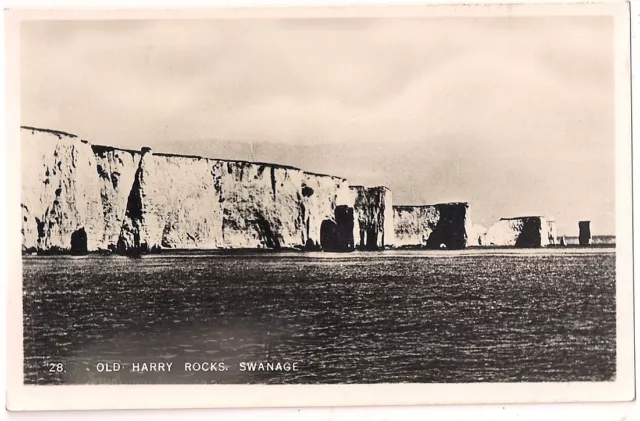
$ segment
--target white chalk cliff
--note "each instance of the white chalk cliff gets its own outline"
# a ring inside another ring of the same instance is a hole
[[[141,252],[165,249],[291,249],[344,251],[361,250],[378,250],[390,247],[411,247],[459,249],[469,246],[499,246],[538,247],[556,243],[555,223],[543,217],[527,217],[504,219],[488,229],[472,225],[467,202],[412,206],[393,206],[391,191],[385,187],[350,186],[345,178],[307,172],[290,166],[158,153],[148,148],[136,151],[90,144],[74,135],[58,131],[23,127],[21,131],[22,159],[22,246],[23,252],[79,252],[96,251]]]
[[[23,249],[52,250],[70,250],[72,234],[82,229],[87,235],[88,248],[94,250],[101,248],[107,235],[107,222],[101,192],[103,183],[97,173],[97,159],[90,145],[74,136],[62,132],[22,129],[22,152],[21,156],[22,176],[22,217]]]
[[[335,208],[341,205],[353,206],[347,181],[343,178],[305,172],[296,168],[278,165],[161,154],[146,148],[139,152],[94,145],[67,133],[24,127],[21,131],[22,143],[22,181],[23,251],[95,251],[99,250],[142,251],[159,249],[282,248],[319,247],[322,221],[334,218]]]

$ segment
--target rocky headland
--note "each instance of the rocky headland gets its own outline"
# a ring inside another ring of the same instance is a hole
[[[81,253],[101,251],[127,254],[165,250],[246,250],[319,250],[339,252],[393,248],[459,249],[476,246],[540,247],[557,244],[555,223],[542,216],[503,218],[488,229],[471,223],[469,204],[463,202],[428,205],[393,205],[392,192],[385,186],[351,186],[346,178],[308,172],[294,167],[274,164],[159,153],[147,148],[138,151],[91,144],[72,134],[53,130],[21,127],[22,161],[22,252]]]

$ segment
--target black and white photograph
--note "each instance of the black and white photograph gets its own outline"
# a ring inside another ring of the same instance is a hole
[[[22,393],[66,390],[64,386],[111,387],[162,385],[252,386],[427,385],[433,388],[458,385],[549,388],[536,399],[633,400],[633,314],[631,242],[631,143],[628,3],[599,4],[393,8],[277,11],[244,11],[137,14],[128,19],[115,13],[84,15],[26,12],[14,15],[16,118],[7,120],[15,189],[21,207],[13,206],[11,253],[17,255],[11,324]],[[526,400],[525,388],[519,398],[498,393],[486,400]],[[412,401],[428,403],[429,395],[415,395]],[[553,395],[554,384],[566,387]]]

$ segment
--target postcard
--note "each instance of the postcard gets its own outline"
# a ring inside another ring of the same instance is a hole
[[[12,410],[322,406],[621,401],[634,399],[630,48],[629,6],[628,2],[551,4],[111,10],[6,10],[8,111],[7,119],[8,185],[8,408]]]

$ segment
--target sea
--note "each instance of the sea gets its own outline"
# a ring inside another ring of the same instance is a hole
[[[23,256],[24,383],[42,385],[67,384],[284,384],[532,382],[607,381],[616,378],[616,352],[615,248],[584,248],[425,250],[337,253],[239,253],[191,252],[152,254],[136,258],[113,255],[63,256]]]

